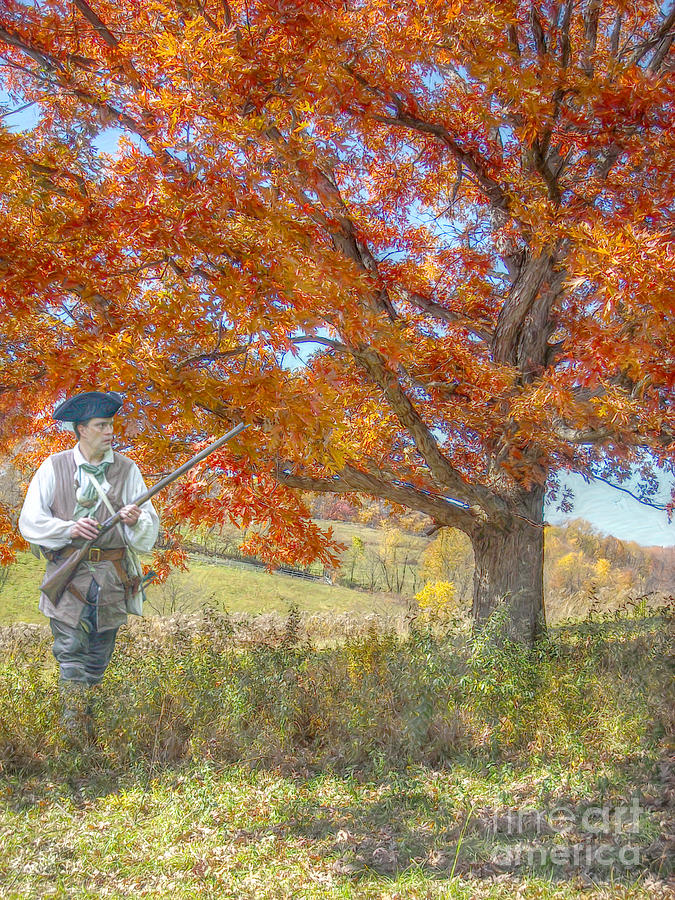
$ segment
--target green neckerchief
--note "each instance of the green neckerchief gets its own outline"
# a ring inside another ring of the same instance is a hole
[[[101,485],[105,479],[108,467],[113,463],[111,459],[103,461],[97,465],[86,462],[80,464],[78,468],[82,472],[86,472],[88,477],[80,476],[82,482],[76,493],[76,503],[73,515],[74,520],[90,514],[99,502],[99,494],[89,478],[95,478]]]

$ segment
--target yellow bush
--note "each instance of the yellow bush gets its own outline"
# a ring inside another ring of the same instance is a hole
[[[605,558],[599,558],[595,564],[595,569],[596,577],[604,582],[608,579],[611,569],[611,563],[609,559]]]
[[[446,618],[457,611],[456,589],[453,583],[448,581],[430,581],[414,596],[423,615],[430,618]]]

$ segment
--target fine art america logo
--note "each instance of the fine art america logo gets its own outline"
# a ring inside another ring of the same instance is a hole
[[[495,810],[489,828],[493,835],[517,839],[491,858],[494,863],[507,868],[538,867],[547,865],[588,869],[593,867],[630,869],[640,864],[640,848],[630,838],[638,833],[641,810],[638,798],[634,797],[630,805],[591,806],[582,810],[561,804],[541,811],[531,807]]]

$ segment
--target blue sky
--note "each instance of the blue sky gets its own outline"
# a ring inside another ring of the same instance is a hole
[[[546,521],[552,524],[561,524],[574,518],[583,518],[603,532],[623,540],[634,541],[642,545],[667,547],[675,545],[675,521],[668,523],[666,512],[651,508],[635,500],[623,491],[614,489],[602,482],[593,479],[588,485],[581,476],[574,473],[569,473],[563,477],[563,483],[574,491],[575,498],[573,511],[567,515],[557,512],[552,504],[546,511]],[[665,504],[671,499],[665,479],[656,502]]]

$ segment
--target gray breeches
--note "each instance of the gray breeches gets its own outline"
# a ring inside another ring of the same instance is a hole
[[[60,680],[92,685],[100,683],[113,652],[118,628],[97,631],[97,617],[98,585],[93,579],[87,594],[87,603],[84,607],[77,626],[72,627],[54,618],[49,619],[54,640],[53,653],[59,665]]]

